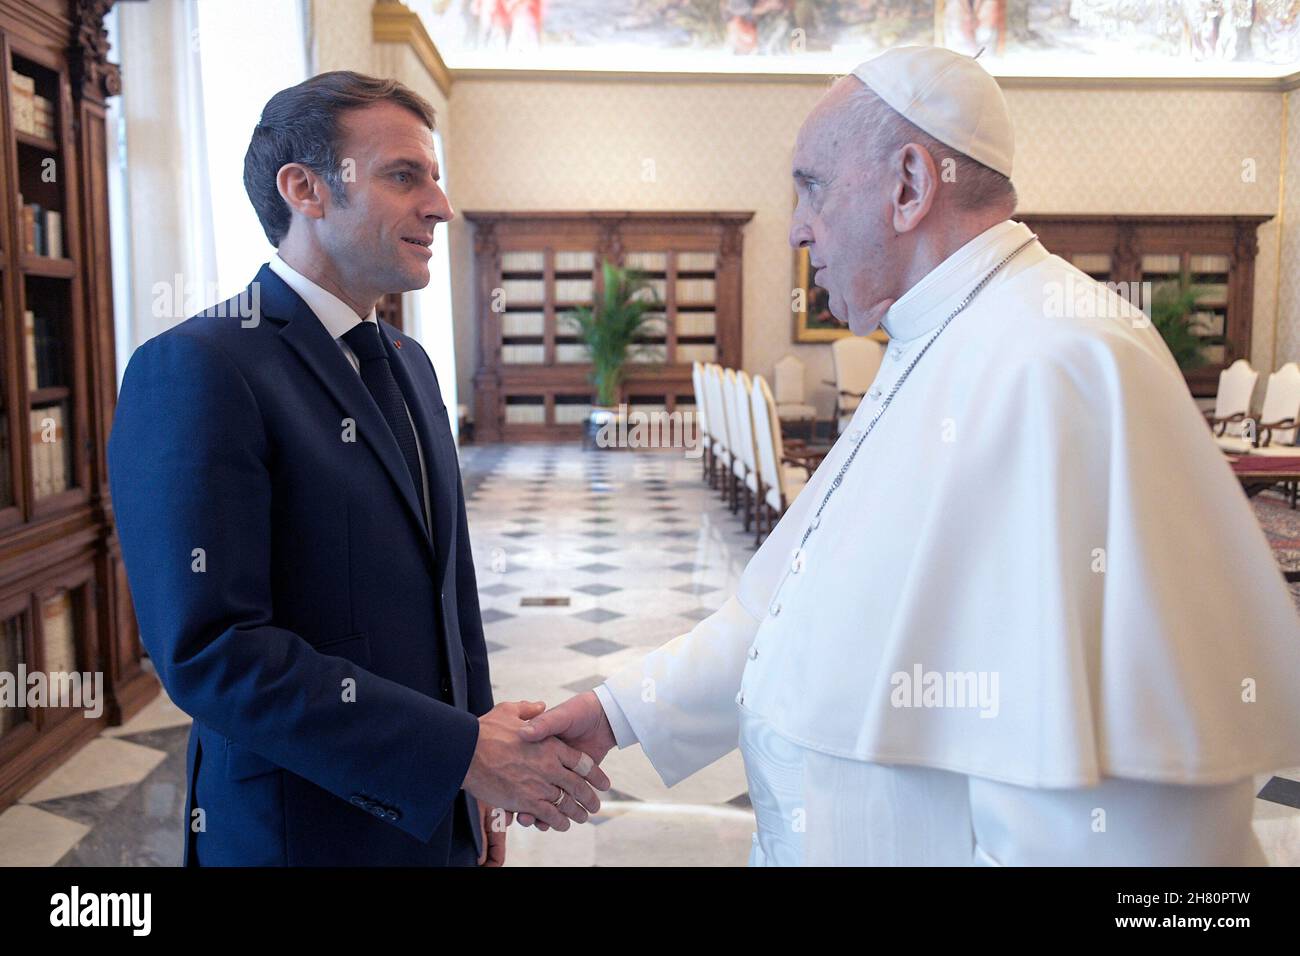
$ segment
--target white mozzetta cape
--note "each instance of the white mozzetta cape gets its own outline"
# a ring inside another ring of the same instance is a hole
[[[922,765],[1036,788],[1093,786],[1104,776],[1206,785],[1300,763],[1300,624],[1260,527],[1158,334],[1137,311],[1035,242],[1019,254],[944,331],[913,371],[859,453],[798,557],[795,552],[832,480],[899,374],[978,279],[1031,234],[1024,225],[1005,221],[960,249],[894,305],[884,323],[894,340],[871,393],[813,479],[746,568],[738,593],[717,612],[599,689],[622,709],[614,725],[632,731],[667,784],[674,784],[737,746],[740,706],[760,715],[789,740],[825,753],[887,764]],[[997,691],[995,706],[895,706],[927,700],[903,682],[918,673],[968,674]],[[1080,289],[1097,289],[1105,318],[1081,301]]]

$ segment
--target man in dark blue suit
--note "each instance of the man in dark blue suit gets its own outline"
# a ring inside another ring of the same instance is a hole
[[[108,451],[112,497],[141,637],[170,696],[193,720],[188,753],[186,865],[466,865],[501,862],[512,811],[526,811],[561,829],[586,820],[609,781],[588,756],[556,740],[525,743],[518,731],[543,705],[493,702],[456,450],[433,366],[417,341],[374,317],[380,296],[427,286],[434,226],[455,216],[439,184],[430,104],[399,83],[343,72],[323,74],[278,94],[267,103],[245,158],[245,186],[276,254],[242,294],[149,340],[135,352],[126,371]]]

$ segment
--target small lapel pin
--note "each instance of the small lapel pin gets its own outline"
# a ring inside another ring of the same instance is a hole
[[[394,339],[394,346],[398,349],[402,349],[402,340],[398,339]]]

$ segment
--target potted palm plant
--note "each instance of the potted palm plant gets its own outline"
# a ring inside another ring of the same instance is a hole
[[[588,421],[588,437],[619,414],[617,407],[625,364],[631,352],[645,348],[636,341],[648,319],[647,312],[659,308],[660,302],[650,281],[638,271],[620,268],[607,260],[602,263],[602,294],[592,307],[582,306],[566,312],[564,317],[574,326],[590,354],[592,367],[590,379],[596,390],[596,402]]]
[[[1152,323],[1163,338],[1181,371],[1190,371],[1205,364],[1200,336],[1196,332],[1193,316],[1201,290],[1191,285],[1188,275],[1184,273],[1178,281],[1161,282],[1152,293],[1151,314]]]

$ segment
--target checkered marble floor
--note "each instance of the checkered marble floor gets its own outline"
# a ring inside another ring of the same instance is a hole
[[[687,630],[726,600],[753,550],[751,537],[700,480],[699,464],[673,452],[583,451],[575,445],[475,445],[462,450],[464,483],[496,699],[557,702],[592,686],[644,652]],[[185,744],[190,720],[162,694],[128,724],[103,733],[0,815],[0,865],[178,865],[181,859]],[[616,788],[593,823],[562,834],[511,829],[509,860],[512,865],[742,865],[747,857],[753,823],[740,756],[734,753],[672,789],[665,788],[638,748],[610,753],[604,764]],[[1300,768],[1259,779],[1254,826],[1271,863],[1300,866],[1300,773]]]
[[[530,699],[556,704],[601,682],[606,676],[689,629],[723,603],[733,591],[753,549],[753,537],[701,481],[699,461],[685,459],[680,452],[582,451],[575,445],[469,446],[462,452],[468,511],[496,700]],[[512,833],[510,855],[516,863],[743,865],[748,855],[753,825],[742,761],[738,751],[668,790],[638,748],[611,752],[604,762],[616,792],[594,827],[573,828],[566,834]]]

